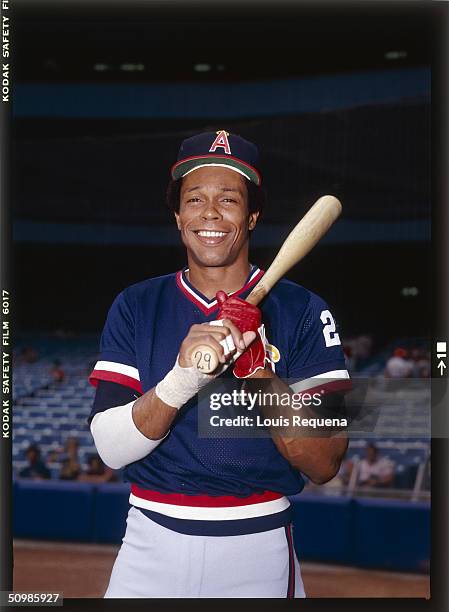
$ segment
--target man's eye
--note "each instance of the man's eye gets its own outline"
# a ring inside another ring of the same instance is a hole
[[[199,197],[192,197],[187,200],[187,204],[188,203],[194,202],[193,203],[201,201]]]
[[[235,199],[231,198],[224,198],[223,197],[222,202],[229,203],[235,203],[236,201]]]

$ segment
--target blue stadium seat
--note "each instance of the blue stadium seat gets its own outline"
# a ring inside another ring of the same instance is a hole
[[[57,436],[54,434],[46,434],[41,436],[41,444],[51,445],[56,439],[57,441]]]
[[[398,466],[395,475],[395,479],[394,484],[395,488],[407,490],[413,490],[415,483],[417,474],[418,466],[417,464],[413,465],[404,465]]]
[[[43,430],[48,428],[49,423],[47,422],[37,422],[35,423],[34,424],[34,430]]]

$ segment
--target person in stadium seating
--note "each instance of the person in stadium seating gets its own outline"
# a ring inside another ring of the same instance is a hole
[[[51,367],[50,373],[54,382],[59,384],[60,383],[64,382],[65,378],[65,373],[61,365],[61,361],[57,359],[53,361],[52,369]]]
[[[30,364],[34,363],[39,359],[39,355],[37,350],[34,347],[30,346],[24,346],[21,351],[20,354],[19,362]]]
[[[75,436],[67,438],[62,457],[62,466],[59,477],[60,479],[69,480],[76,480],[81,473],[81,469],[78,454],[79,441]]]
[[[343,349],[346,367],[349,372],[354,371],[356,363],[356,360],[354,356],[352,347],[347,344],[343,344]]]
[[[19,478],[42,479],[47,479],[51,478],[51,473],[44,463],[41,459],[41,453],[40,449],[37,445],[33,444],[26,449],[26,457],[29,463],[27,467],[23,468],[19,473]]]
[[[106,466],[97,453],[89,455],[87,460],[88,466],[87,471],[81,474],[78,479],[79,481],[90,482],[113,482],[118,480],[115,471]]]
[[[426,378],[430,377],[430,354],[423,350],[418,348],[413,348],[411,351],[411,359],[413,367],[413,378]]]
[[[394,350],[392,355],[387,361],[385,369],[385,378],[408,378],[412,376],[413,372],[413,363],[408,357],[408,352],[403,348],[398,347]]]
[[[61,471],[60,469],[59,478],[61,480],[77,480],[80,474],[80,469],[75,468],[69,458],[67,458],[62,461]]]
[[[359,465],[358,482],[358,486],[375,487],[392,487],[394,480],[394,470],[392,462],[385,457],[380,457],[376,445],[371,443],[366,446],[366,457],[360,461]]]
[[[349,484],[352,472],[354,467],[354,463],[352,459],[345,459],[342,463],[338,475],[340,478],[342,486],[346,486]]]

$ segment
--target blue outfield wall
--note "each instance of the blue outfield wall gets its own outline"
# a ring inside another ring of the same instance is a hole
[[[128,501],[129,495],[129,485],[106,483],[93,487],[93,494],[95,501],[93,510],[94,514],[92,540],[99,543],[117,543],[121,542],[125,531],[127,514],[130,506]]]
[[[423,572],[429,570],[430,548],[430,504],[422,502],[313,496],[305,493],[291,498],[294,508],[294,533],[295,549],[300,560],[333,563],[368,568]],[[124,534],[128,509],[129,486],[125,484],[105,484],[97,485],[85,483],[17,480],[14,484],[13,516],[14,526],[14,537],[21,538],[97,543],[120,543]]]
[[[325,497],[309,496],[302,494],[290,498],[293,503],[294,511],[293,529],[295,548],[298,558],[306,560],[320,562],[324,561],[333,563],[352,564],[354,554],[353,503],[350,498],[340,497]]]
[[[88,484],[69,482],[61,482],[29,481],[23,480],[16,483],[14,488],[13,511],[13,532],[16,537],[25,538],[56,540],[65,540],[85,542],[91,541],[94,529],[94,518],[95,498],[93,486]]]
[[[389,569],[401,569],[406,570],[410,568],[423,571],[428,571],[430,562],[430,509],[429,504],[421,502],[410,503],[404,512],[404,502],[392,500],[366,500],[360,499],[354,507],[354,557],[357,561],[357,565],[369,568],[382,567]]]
[[[299,558],[311,561],[347,564],[360,567],[407,571],[428,571],[430,560],[430,503],[367,498],[319,497],[303,494],[291,498],[294,505],[294,532],[295,548]]]
[[[366,71],[295,78],[270,79],[246,82],[221,82],[199,83],[195,81],[159,83],[116,83],[16,83],[14,89],[14,105],[13,112],[15,117],[132,118],[187,118],[208,119],[247,118],[333,110],[371,104],[394,103],[430,96],[431,84],[431,68],[425,67]]]
[[[144,245],[149,247],[166,246],[180,246],[179,233],[174,225],[159,225],[155,233],[150,226],[126,226],[126,233],[121,225],[66,223],[55,223],[18,219],[13,223],[13,236],[15,242],[27,242],[53,244],[65,243],[70,244],[89,244]],[[321,240],[320,244],[377,243],[384,242],[391,243],[430,242],[431,234],[431,224],[429,219],[403,219],[399,221],[378,222],[347,219],[340,219]],[[283,242],[292,229],[291,225],[277,224],[262,224],[251,238],[251,247],[255,248],[277,246]]]

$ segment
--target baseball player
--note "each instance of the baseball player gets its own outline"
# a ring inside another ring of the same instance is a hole
[[[101,339],[100,357],[89,379],[97,388],[89,423],[101,459],[113,469],[124,468],[125,479],[131,483],[130,505],[125,536],[114,565],[105,598],[233,597],[280,598],[305,597],[298,561],[293,548],[291,505],[287,496],[299,493],[304,485],[303,473],[318,484],[335,476],[347,446],[346,436],[308,437],[201,438],[198,434],[198,393],[219,376],[236,379],[265,378],[276,384],[288,377],[300,380],[301,391],[328,388],[328,398],[337,397],[348,385],[348,375],[339,338],[331,312],[323,300],[300,285],[284,280],[276,285],[258,308],[243,301],[264,272],[248,260],[249,236],[256,226],[264,202],[256,145],[222,130],[196,135],[182,142],[177,161],[172,167],[167,197],[187,252],[187,268],[172,274],[146,280],[123,290],[111,305]],[[214,347],[221,361],[218,371],[208,376],[193,365],[190,353],[199,343]]]

